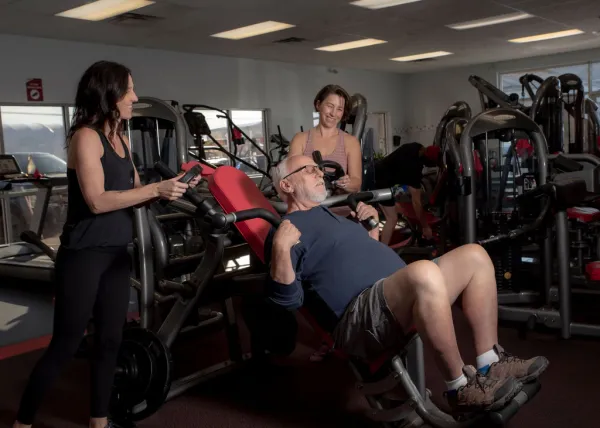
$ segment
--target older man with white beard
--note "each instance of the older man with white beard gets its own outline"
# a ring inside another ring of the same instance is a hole
[[[287,213],[278,229],[272,229],[265,244],[265,259],[270,264],[267,294],[272,302],[290,310],[299,308],[304,303],[305,287],[320,301],[318,319],[335,319],[332,333],[336,347],[351,355],[368,359],[394,347],[406,332],[415,327],[425,343],[433,352],[447,385],[445,396],[455,413],[495,410],[501,408],[519,392],[523,383],[534,381],[549,366],[546,357],[536,357],[526,360],[509,355],[498,345],[497,328],[497,292],[493,265],[486,251],[478,245],[465,245],[431,261],[418,261],[408,265],[388,246],[380,243],[377,229],[369,232],[358,222],[373,217],[378,220],[378,210],[360,202],[353,214],[355,221],[334,214],[319,204],[327,197],[322,173],[311,157],[295,156],[283,160],[272,172],[273,182],[280,196],[288,205]],[[457,345],[450,306],[462,297],[462,308],[473,330],[478,369],[464,364]]]

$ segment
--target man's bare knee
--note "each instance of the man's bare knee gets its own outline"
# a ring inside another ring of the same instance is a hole
[[[443,276],[438,266],[434,263],[430,261],[419,261],[417,266],[411,273],[410,282],[413,288],[414,295],[418,298],[446,298],[447,292]]]
[[[447,292],[441,271],[437,265],[430,261],[423,260],[414,262],[386,279],[385,283],[386,293],[386,297],[390,306],[397,306],[398,302],[410,307],[417,299],[426,297],[447,298]]]
[[[469,253],[469,258],[475,262],[479,264],[492,264],[491,258],[486,250],[480,245],[471,243],[472,244],[467,244],[463,246]]]
[[[384,284],[384,295],[390,309],[396,318],[397,322],[405,329],[410,327],[413,323],[414,306],[423,303],[434,303],[440,301],[448,301],[448,297],[442,273],[438,266],[434,263],[430,261],[418,261],[410,264],[406,267],[387,278]]]

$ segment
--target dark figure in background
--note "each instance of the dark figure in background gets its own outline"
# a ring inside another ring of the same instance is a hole
[[[55,309],[52,341],[46,351],[34,368],[22,397],[14,428],[30,427],[45,394],[59,376],[61,370],[74,355],[83,337],[88,322],[93,315],[95,330],[95,347],[91,356],[91,412],[89,424],[90,428],[106,428],[114,426],[108,421],[108,410],[117,357],[128,308],[130,292],[130,258],[126,249],[133,239],[133,207],[159,198],[173,200],[180,198],[188,186],[177,181],[180,177],[143,186],[132,163],[130,143],[123,132],[123,123],[132,117],[133,104],[137,101],[130,70],[117,63],[101,61],[92,65],[84,74],[79,83],[76,96],[74,121],[67,137],[68,165],[68,210],[55,265]],[[197,177],[189,184],[194,187],[201,177]]]
[[[440,159],[440,148],[436,146],[424,147],[421,143],[414,142],[402,145],[397,149],[375,164],[375,188],[380,189],[398,185],[407,186],[415,213],[421,225],[423,236],[428,239],[432,239],[432,231],[427,222],[426,213],[422,205],[423,192],[421,185],[424,167],[435,167],[439,165]],[[396,201],[392,200],[379,203],[386,219],[385,225],[382,230],[381,242],[389,246],[397,221]]]

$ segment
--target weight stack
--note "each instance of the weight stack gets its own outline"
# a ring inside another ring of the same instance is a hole
[[[519,285],[522,250],[521,245],[519,241],[508,241],[506,244],[496,245],[487,249],[494,266],[498,292],[502,292],[519,291],[520,287]],[[494,235],[503,234],[507,233],[510,229],[506,215],[497,215],[492,226],[494,230]]]

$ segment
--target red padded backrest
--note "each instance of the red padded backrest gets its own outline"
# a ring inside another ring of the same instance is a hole
[[[213,168],[205,164],[198,161],[190,161],[181,165],[181,170],[186,171],[187,171],[197,165],[200,165],[202,168],[201,176],[203,177],[207,177],[211,175],[215,172],[215,168]]]
[[[230,166],[221,166],[208,178],[209,190],[217,202],[222,208],[225,213],[229,213],[254,208],[263,208],[279,216],[276,211],[252,180],[242,171]],[[264,243],[271,227],[270,223],[262,219],[253,219],[235,223],[235,226],[259,259],[264,262]]]

